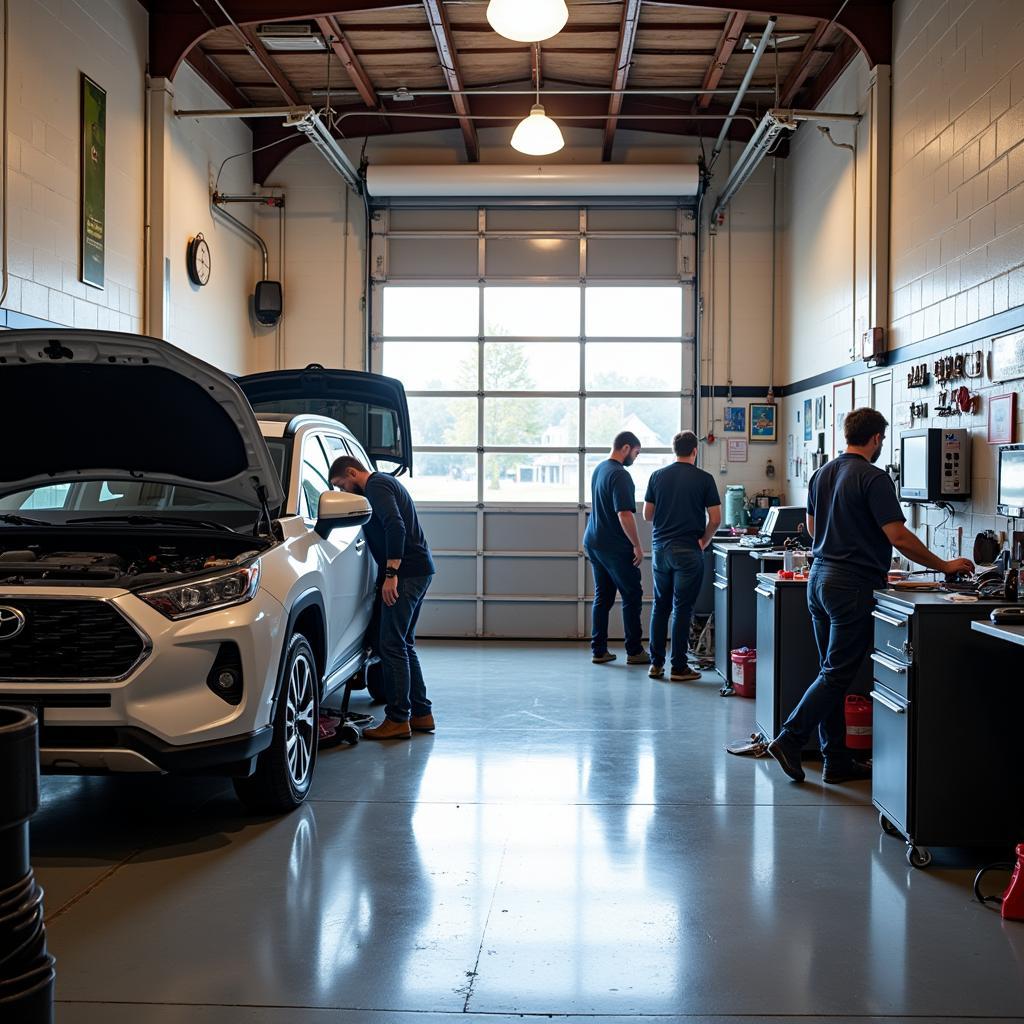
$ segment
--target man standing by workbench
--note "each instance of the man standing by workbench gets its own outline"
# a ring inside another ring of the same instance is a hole
[[[909,560],[946,575],[975,569],[968,559],[943,560],[933,553],[908,529],[891,477],[874,465],[881,454],[888,424],[883,415],[870,407],[852,411],[844,421],[846,452],[814,473],[808,490],[807,527],[813,539],[813,562],[808,583],[808,602],[821,664],[819,674],[767,749],[794,782],[804,782],[801,754],[816,727],[819,731],[823,756],[823,781],[832,784],[870,778],[870,767],[854,760],[846,745],[845,698],[873,644],[873,592],[886,586],[894,546]]]
[[[595,664],[604,664],[617,659],[608,649],[608,622],[617,592],[621,594],[627,665],[648,665],[649,657],[642,644],[642,583],[640,569],[644,556],[637,529],[635,487],[627,468],[633,465],[641,450],[641,443],[633,432],[623,431],[615,437],[609,458],[596,467],[592,478],[591,511],[583,541],[584,550],[591,563],[594,579],[594,598],[592,612],[592,659]]]

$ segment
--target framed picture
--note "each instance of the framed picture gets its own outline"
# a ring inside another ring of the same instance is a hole
[[[812,439],[814,425],[812,421],[813,411],[813,403],[812,399],[805,399],[803,405],[803,440],[809,443]]]
[[[1011,444],[1015,442],[1016,412],[1016,402],[1017,396],[1015,392],[989,398],[988,415],[988,434],[987,439],[989,444]]]
[[[727,444],[727,461],[744,463],[748,461],[748,442],[744,439],[728,439]]]
[[[1010,334],[993,338],[990,369],[991,373],[991,379],[996,382],[1001,382],[1024,377],[1024,331],[1017,331]]]
[[[768,403],[750,403],[749,408],[749,438],[750,442],[771,443],[777,442],[777,405]]]
[[[724,432],[729,432],[746,433],[746,409],[742,406],[724,406],[723,415]]]
[[[855,390],[854,381],[850,380],[833,386],[833,410],[834,414],[833,429],[833,457],[837,456],[845,450],[845,439],[843,428],[846,416],[853,411]]]
[[[106,91],[83,73],[81,77],[81,175],[80,278],[84,284],[103,290],[105,283],[105,159]]]
[[[824,431],[825,427],[826,409],[826,401],[824,396],[820,396],[815,399],[814,429],[819,432]]]

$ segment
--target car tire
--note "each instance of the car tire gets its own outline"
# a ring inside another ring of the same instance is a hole
[[[320,673],[310,644],[302,634],[296,633],[291,637],[287,649],[282,684],[273,725],[273,738],[269,747],[259,755],[254,773],[249,777],[234,780],[236,795],[250,811],[267,814],[282,814],[290,812],[303,803],[310,789],[317,758],[320,685]]]

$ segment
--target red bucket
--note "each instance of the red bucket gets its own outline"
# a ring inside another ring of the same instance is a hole
[[[856,695],[851,695],[846,698],[845,709],[846,727],[846,739],[847,747],[852,750],[870,750],[872,746],[872,705],[870,700],[862,696]]]
[[[731,652],[733,684],[733,689],[739,696],[747,698],[754,698],[756,693],[756,651],[744,647]]]

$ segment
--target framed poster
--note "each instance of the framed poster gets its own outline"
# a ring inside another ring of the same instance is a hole
[[[748,461],[748,442],[744,439],[728,439],[727,444],[727,462],[742,462],[744,463]]]
[[[777,439],[777,405],[769,403],[750,403],[749,408],[749,441],[757,443],[774,443]]]
[[[1024,377],[1024,331],[1018,331],[1013,333],[993,338],[992,343],[991,366],[991,378],[993,382],[1001,382]]]
[[[825,430],[826,406],[826,401],[824,396],[819,396],[815,401],[815,410],[814,429],[819,432]]]
[[[731,432],[746,433],[746,409],[742,406],[725,406],[723,412],[723,428],[724,432]]]
[[[81,79],[81,181],[80,278],[86,284],[99,290],[105,287],[105,147],[106,91],[83,73]]]
[[[814,423],[812,421],[813,414],[812,409],[813,404],[812,399],[805,399],[803,405],[803,438],[804,442],[809,442],[812,440]]]
[[[854,381],[850,380],[833,386],[833,410],[834,414],[833,429],[833,457],[837,456],[845,450],[845,439],[843,428],[846,416],[853,411],[855,390]]]
[[[988,409],[988,434],[987,439],[989,444],[1011,444],[1015,442],[1016,411],[1016,392],[990,397]]]

